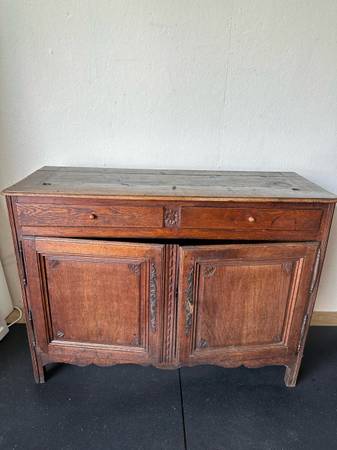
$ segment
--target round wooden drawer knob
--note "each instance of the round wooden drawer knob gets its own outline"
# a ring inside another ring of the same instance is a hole
[[[97,215],[93,213],[92,212],[89,216],[90,219],[93,220],[97,218]]]
[[[250,223],[254,223],[255,222],[255,218],[253,216],[249,216],[248,219],[248,220]]]

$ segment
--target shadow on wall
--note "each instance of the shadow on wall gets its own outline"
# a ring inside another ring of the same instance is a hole
[[[34,115],[32,111],[35,102],[29,102],[29,96],[35,96],[25,88],[25,78],[27,74],[23,60],[23,42],[19,39],[14,47],[7,32],[17,17],[15,8],[8,8],[4,5],[0,5],[0,40],[8,44],[1,46],[0,65],[0,191],[26,176],[31,172],[44,164],[43,155],[37,157],[36,153],[27,150],[34,142]],[[0,258],[9,290],[10,296],[0,295],[0,312],[6,317],[13,309],[13,305],[22,306],[22,297],[16,261],[6,203],[4,196],[0,194]],[[8,21],[8,29],[1,25],[3,21]]]
[[[15,70],[10,64],[6,66],[6,57],[0,56],[0,95],[1,99],[0,106],[0,192],[5,188],[27,174],[27,167],[25,170],[24,163],[25,157],[23,154],[24,150],[23,141],[21,141],[23,158],[20,158],[13,136],[17,136],[17,129],[20,125],[19,121],[15,126],[16,109],[18,107],[20,87],[14,83],[15,76],[11,77],[11,70]],[[4,318],[8,316],[13,309],[13,303],[21,307],[22,301],[21,290],[12,239],[5,198],[2,194],[0,197],[0,252],[1,270],[4,275],[0,277],[0,315]],[[18,102],[11,101],[16,97]]]
[[[318,292],[318,294],[315,306],[315,310],[330,311],[337,311],[337,294],[336,287],[337,259],[337,210],[336,210],[331,228],[329,241],[326,254]]]
[[[2,264],[0,260],[0,326],[2,321],[2,326],[5,319],[9,314],[12,310],[12,301],[9,293],[7,284],[3,270]]]

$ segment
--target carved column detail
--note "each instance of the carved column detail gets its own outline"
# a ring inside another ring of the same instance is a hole
[[[162,343],[161,363],[174,365],[176,357],[176,345],[177,323],[177,288],[176,290],[177,282],[177,256],[178,246],[169,244],[165,250],[165,270],[168,275],[165,281],[164,291],[163,318]]]

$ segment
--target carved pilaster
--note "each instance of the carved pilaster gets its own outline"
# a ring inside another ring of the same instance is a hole
[[[150,321],[152,332],[155,332],[157,328],[157,276],[156,267],[154,263],[151,263],[150,270]]]
[[[162,347],[161,362],[167,364],[175,365],[176,353],[177,316],[177,298],[176,294],[177,288],[177,255],[178,247],[175,245],[167,245],[165,252],[165,269],[168,276],[165,282],[164,297],[163,316]]]

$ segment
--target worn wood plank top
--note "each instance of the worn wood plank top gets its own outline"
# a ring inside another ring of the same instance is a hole
[[[19,182],[4,191],[4,195],[25,195],[92,196],[121,198],[184,199],[200,199],[228,201],[233,200],[248,200],[252,199],[260,201],[274,200],[295,201],[318,201],[337,202],[336,196],[293,172],[249,172],[219,171],[153,170],[67,167],[51,167],[47,166],[38,170]]]

